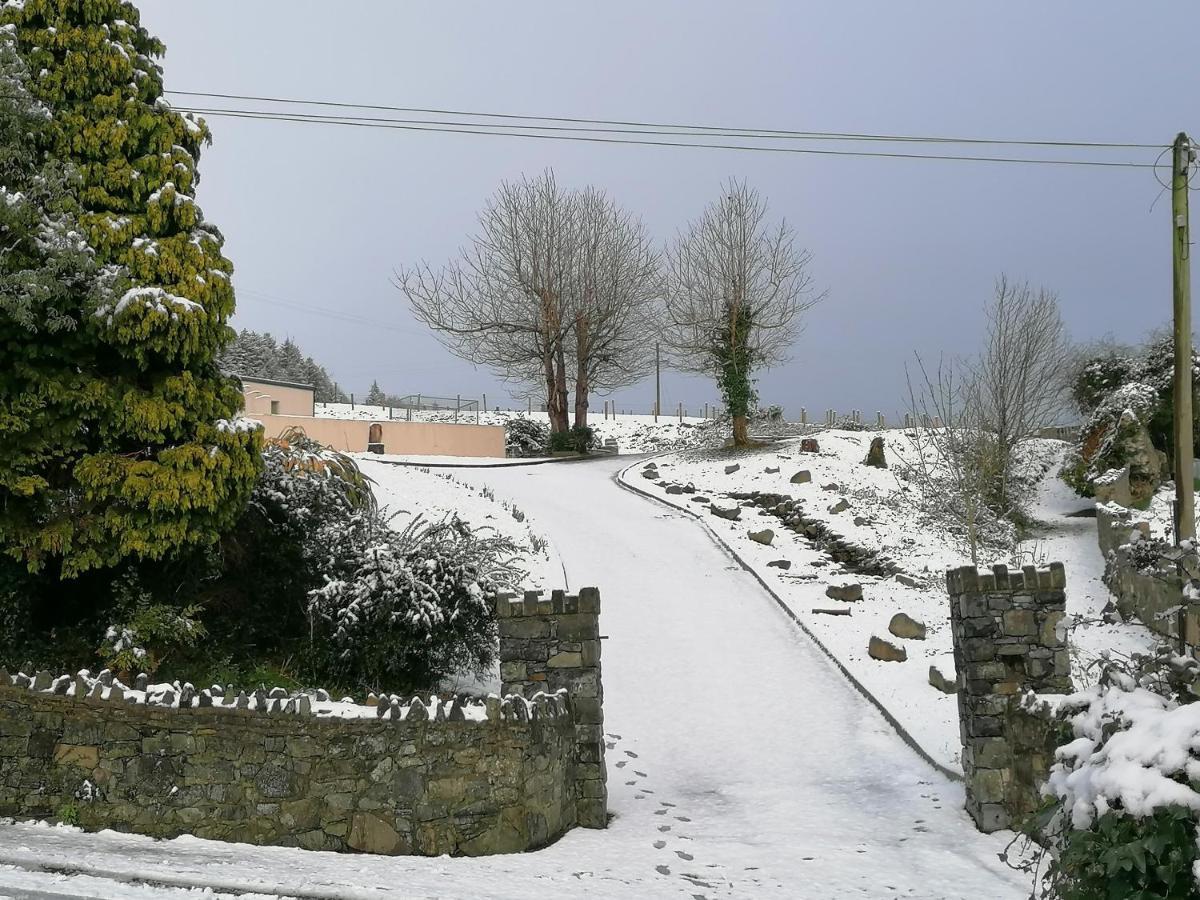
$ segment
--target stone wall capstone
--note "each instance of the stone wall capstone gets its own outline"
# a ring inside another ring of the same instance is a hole
[[[955,666],[959,685],[958,699],[967,810],[982,831],[989,832],[1012,827],[1040,806],[1040,788],[1047,775],[1059,737],[1057,727],[1025,709],[1021,699],[1027,693],[1067,693],[1071,691],[1069,654],[1057,627],[1065,614],[1065,570],[1060,562],[1043,569],[1028,566],[1017,572],[1000,565],[985,573],[971,566],[947,572]]]
[[[578,791],[575,802],[578,825],[600,829],[607,826],[607,799],[600,633],[599,629],[600,595],[596,588],[583,588],[576,597],[557,590],[547,600],[537,592],[527,592],[523,598],[502,597],[497,605],[502,691],[529,697],[540,691],[568,691],[574,715],[577,748],[574,782]]]

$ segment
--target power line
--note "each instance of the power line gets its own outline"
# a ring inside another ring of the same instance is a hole
[[[319,116],[297,113],[278,113],[253,110],[185,107],[176,107],[177,111],[205,116],[318,125],[426,132],[624,145],[668,147],[866,158],[916,159],[946,161],[962,161],[1113,168],[1154,169],[1154,164],[1123,161],[983,156],[909,153],[893,151],[837,150],[808,148],[636,139],[569,134],[526,133],[501,130],[499,126],[477,124],[471,127],[437,124],[423,125],[403,123],[399,121],[370,121],[354,117]]]
[[[166,94],[227,100],[347,109],[356,109],[430,115],[455,115],[479,118],[569,123],[591,126],[612,126],[626,128],[669,129],[675,131],[737,133],[749,137],[783,137],[805,139],[831,139],[835,140],[970,144],[1105,149],[1143,149],[1162,150],[1167,144],[1078,141],[998,139],[788,130],[784,129],[751,128],[588,118],[497,113],[459,110],[297,99],[235,94],[168,90]]]
[[[422,335],[426,333],[410,328],[380,322],[365,316],[308,304],[286,299],[247,288],[237,288],[236,295],[249,295],[259,301],[303,312],[353,324],[366,325],[376,329],[384,329],[408,335]]]

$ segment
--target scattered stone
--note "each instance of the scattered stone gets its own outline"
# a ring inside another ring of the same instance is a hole
[[[838,514],[849,509],[850,505],[848,500],[842,497],[838,502],[828,507],[828,512],[832,514]]]
[[[740,464],[733,464],[725,466],[724,473],[727,475],[735,473],[740,470]]]
[[[684,493],[684,489],[681,485],[675,484],[667,485],[665,491],[667,495],[681,495]]]
[[[317,701],[322,702],[327,702],[330,700],[330,696],[326,690],[322,689],[318,689],[315,693],[315,697]]]
[[[364,704],[365,706],[374,707],[380,705],[380,699],[374,692],[370,692]]]
[[[800,445],[800,452],[811,453],[820,453],[818,441],[814,438],[806,438],[801,440]]]
[[[645,469],[642,473],[643,477],[650,480],[656,480],[660,477],[657,469]]]
[[[841,486],[837,483],[829,483],[822,486],[822,490],[830,492],[837,492],[841,490]]]
[[[894,615],[889,623],[889,632],[900,639],[926,640],[926,627],[923,623],[913,619],[905,613],[901,612]]]
[[[721,518],[733,521],[737,521],[741,513],[741,507],[734,507],[730,509],[724,509],[714,505],[709,506],[710,513]]]
[[[903,585],[913,588],[918,588],[922,587],[922,583],[914,577],[901,573],[896,573],[894,576],[895,581]]]
[[[694,502],[699,503],[706,504],[710,503],[710,499],[704,496],[698,495],[690,498],[690,502]]]
[[[852,613],[849,608],[831,609],[833,608],[812,608],[812,613],[817,614],[839,616],[850,616]]]
[[[843,602],[860,602],[863,598],[863,590],[861,584],[855,583],[849,583],[842,585],[831,585],[826,588],[826,597]]]
[[[800,470],[791,477],[790,482],[794,484],[803,484],[812,482],[811,472],[807,470]]]
[[[774,537],[774,531],[768,528],[760,531],[750,531],[749,534],[750,539],[761,544],[770,546]]]
[[[790,570],[792,564],[791,560],[781,559],[779,560],[774,560],[767,563],[768,567],[775,567],[785,571]]]
[[[862,516],[854,516],[853,521],[855,526],[862,526],[869,525],[871,521],[867,518]]]
[[[780,467],[765,467],[765,474],[778,474],[780,471]]]
[[[945,694],[956,694],[958,691],[958,686],[956,680],[952,679],[947,679],[936,666],[930,665],[928,678],[929,684]]]
[[[141,672],[135,679],[134,689],[143,692],[147,690],[149,683],[149,678],[147,674]]]
[[[870,657],[877,660],[902,662],[907,660],[906,650],[876,636],[871,636],[869,643],[868,652]]]
[[[881,435],[873,438],[870,445],[868,454],[863,464],[867,466],[884,469],[888,468],[885,456],[884,445],[884,439]]]
[[[46,670],[42,670],[37,672],[32,682],[31,689],[38,692],[44,691],[50,688],[54,680],[50,672]]]

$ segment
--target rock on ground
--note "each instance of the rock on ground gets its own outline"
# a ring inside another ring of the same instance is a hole
[[[882,661],[893,661],[902,662],[907,660],[906,650],[876,636],[872,636],[869,642],[868,653],[871,658]]]

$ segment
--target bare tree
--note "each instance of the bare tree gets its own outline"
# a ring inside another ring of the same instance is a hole
[[[810,254],[795,245],[792,229],[782,220],[777,226],[767,224],[767,203],[744,183],[732,179],[724,188],[722,197],[711,205],[677,239],[667,255],[665,277],[666,318],[664,340],[677,368],[714,376],[733,421],[733,446],[748,446],[748,417],[756,398],[751,375],[757,368],[782,362],[797,332],[800,314],[822,298],[812,293],[808,268]]]
[[[566,339],[572,325],[568,304],[577,241],[573,198],[558,186],[551,171],[536,179],[503,184],[480,214],[480,232],[457,260],[438,272],[426,264],[397,273],[396,284],[408,298],[415,316],[431,328],[452,353],[471,362],[488,366],[502,378],[524,385],[540,382],[544,387],[552,431],[563,432],[569,428],[566,368]]]
[[[661,259],[641,221],[619,207],[601,191],[588,187],[576,196],[578,246],[571,294],[572,322],[568,351],[575,367],[575,426],[586,426],[590,392],[606,393],[639,381],[648,373],[651,364],[653,341],[649,337],[654,328],[653,309],[659,292]]]
[[[1003,274],[997,281],[993,297],[986,309],[987,322],[982,350],[968,370],[972,400],[978,404],[982,425],[995,437],[997,474],[995,505],[1006,510],[1021,499],[1014,496],[1015,450],[1021,442],[1035,436],[1040,428],[1053,424],[1064,410],[1068,396],[1064,379],[1070,358],[1070,344],[1060,313],[1056,294],[1043,288],[1033,289],[1028,283],[1012,284]]]
[[[980,405],[972,395],[970,381],[964,381],[955,370],[959,367],[941,360],[931,372],[918,354],[915,373],[905,366],[909,415],[913,426],[904,432],[911,442],[910,448],[893,441],[893,452],[900,464],[894,468],[898,476],[916,488],[926,513],[947,522],[949,532],[960,540],[968,551],[974,565],[979,563],[979,550],[996,517],[985,500],[994,493],[993,478],[995,443],[984,426]]]
[[[658,281],[659,257],[640,222],[595,188],[570,193],[559,188],[551,171],[538,178],[502,186],[480,216],[481,231],[458,261],[437,273],[427,265],[398,273],[396,284],[405,293],[417,318],[433,329],[451,352],[473,363],[487,365],[505,379],[544,392],[553,433],[569,430],[569,372],[575,384],[575,425],[586,426],[589,392],[609,390],[638,381],[648,371],[646,328]]]

